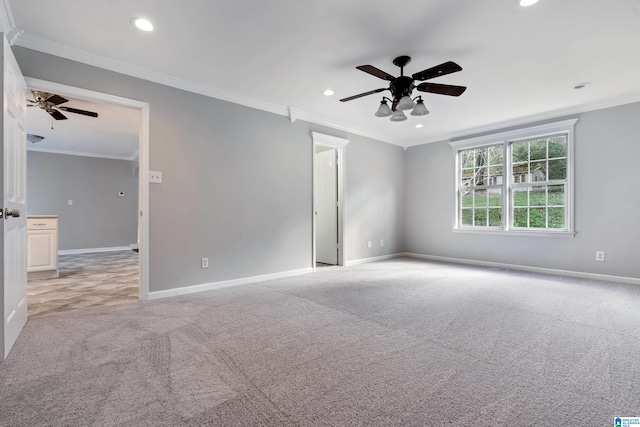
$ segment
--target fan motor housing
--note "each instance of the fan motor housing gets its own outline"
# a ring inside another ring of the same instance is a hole
[[[401,76],[393,80],[390,84],[389,88],[393,96],[394,101],[398,101],[404,96],[409,96],[415,87],[413,78],[406,76]]]

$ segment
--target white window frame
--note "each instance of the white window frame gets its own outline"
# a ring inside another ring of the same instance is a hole
[[[455,197],[453,223],[453,232],[488,234],[500,234],[516,236],[561,237],[571,237],[575,236],[574,223],[574,156],[574,144],[575,123],[579,120],[575,118],[536,126],[529,127],[450,142],[454,154],[455,164]],[[512,205],[511,196],[513,186],[511,172],[511,150],[510,143],[521,140],[539,138],[561,133],[567,134],[567,167],[566,202],[565,211],[566,221],[565,228],[561,230],[511,228],[511,222]],[[460,179],[460,151],[490,146],[502,143],[504,151],[504,171],[503,186],[502,227],[488,227],[460,226],[460,197],[459,193],[461,184]]]

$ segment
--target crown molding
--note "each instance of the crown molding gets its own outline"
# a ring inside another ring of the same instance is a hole
[[[295,118],[303,121],[325,126],[330,128],[373,139],[385,142],[394,145],[405,147],[405,142],[403,139],[392,137],[391,136],[365,130],[360,128],[356,128],[343,123],[328,120],[316,115],[310,114],[300,110],[296,110]]]
[[[169,75],[94,54],[90,52],[74,48],[26,33],[14,26],[12,14],[7,0],[0,0],[0,28],[13,38],[14,43],[19,46],[149,81],[233,103],[287,117],[292,123],[299,120],[378,140],[405,148],[431,143],[469,137],[480,133],[496,131],[515,126],[527,125],[537,121],[541,121],[638,102],[640,102],[640,93],[636,93],[593,102],[586,104],[558,109],[470,128],[423,138],[416,138],[408,140],[362,129],[328,119],[288,106],[284,106],[229,92],[185,80]]]
[[[4,34],[8,34],[15,29],[15,25],[13,16],[8,0],[0,0],[0,29]]]
[[[292,123],[299,119],[300,120],[320,125],[404,147],[406,145],[399,139],[353,127],[343,123],[339,123],[322,117],[310,114],[292,107],[279,105],[249,97],[232,93],[185,80],[169,75],[101,56],[25,33],[16,40],[15,44],[22,47],[75,61],[164,85],[264,111],[287,117]]]
[[[187,91],[196,93],[211,97],[286,116],[288,112],[286,108],[278,105],[216,89],[177,78],[169,75],[108,58],[28,34],[24,34],[16,41],[16,45],[78,62],[146,80]]]
[[[43,148],[37,147],[30,145],[27,146],[27,151],[41,152],[46,153],[87,157],[106,159],[117,160],[134,161],[138,156],[138,152],[137,152],[130,156],[117,156],[95,153],[82,152]]]
[[[640,93],[636,93],[607,99],[585,104],[558,109],[528,116],[520,117],[504,121],[467,129],[457,132],[445,134],[429,138],[428,140],[415,140],[406,144],[406,148],[437,142],[448,141],[459,139],[465,139],[483,133],[501,131],[513,127],[526,125],[547,120],[557,119],[566,116],[570,116],[578,114],[610,108],[633,103],[640,102]]]

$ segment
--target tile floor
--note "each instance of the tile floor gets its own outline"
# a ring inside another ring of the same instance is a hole
[[[60,278],[32,280],[28,282],[27,295],[28,318],[32,318],[69,310],[135,301],[139,300],[139,253],[132,251],[118,251],[83,254],[65,255],[59,255]]]

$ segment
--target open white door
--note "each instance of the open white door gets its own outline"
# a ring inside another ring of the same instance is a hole
[[[315,160],[315,177],[316,181],[315,186],[316,230],[316,261],[321,263],[333,265],[338,264],[338,229],[337,182],[336,149],[316,153]]]
[[[3,261],[1,274],[3,302],[2,360],[6,359],[27,320],[26,225],[26,84],[6,38],[2,34],[3,82],[3,122],[2,139],[0,150],[2,170],[0,176],[2,196],[1,210],[2,234],[0,245]]]

